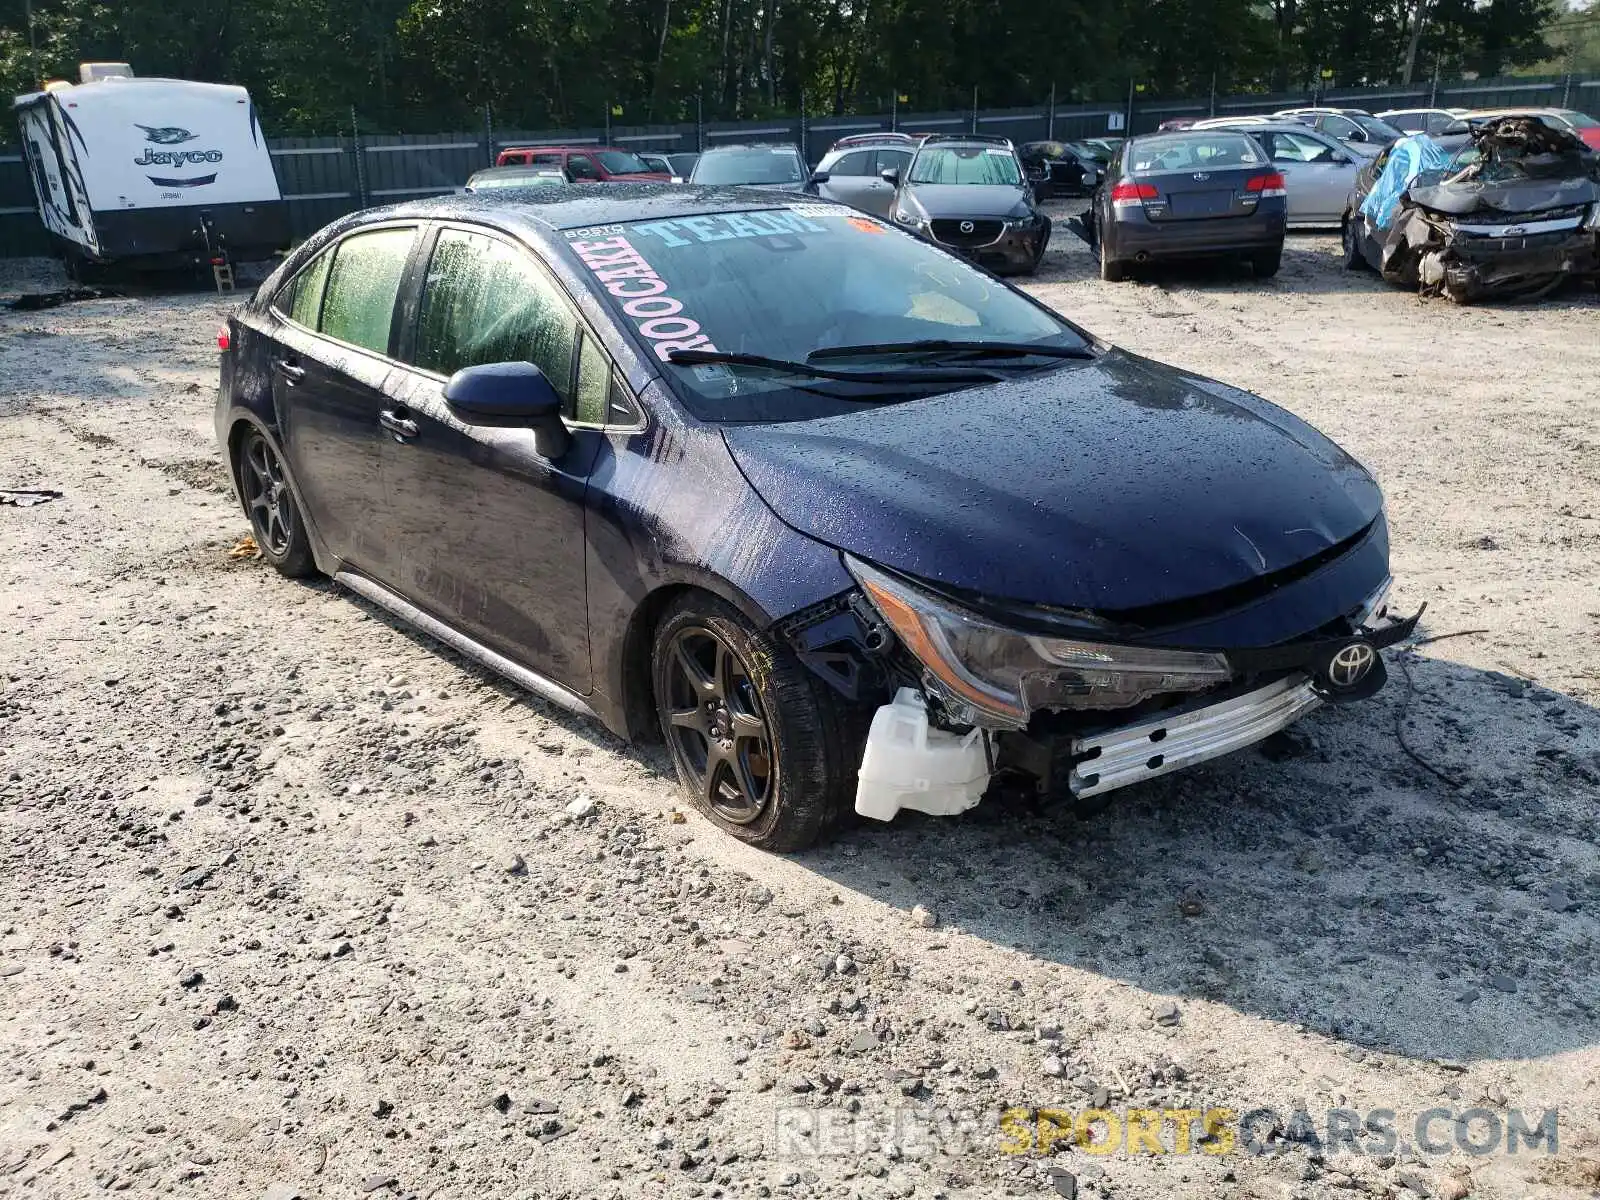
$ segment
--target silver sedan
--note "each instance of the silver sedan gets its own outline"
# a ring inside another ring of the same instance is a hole
[[[1339,225],[1357,172],[1365,159],[1334,138],[1289,118],[1278,122],[1241,121],[1233,125],[1209,120],[1209,127],[1235,128],[1256,138],[1275,168],[1284,175],[1287,187],[1288,220],[1291,225]]]

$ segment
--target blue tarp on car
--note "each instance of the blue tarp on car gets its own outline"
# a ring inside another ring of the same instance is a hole
[[[1360,212],[1383,230],[1391,226],[1402,194],[1422,172],[1443,169],[1449,165],[1452,157],[1425,135],[1418,134],[1397,141],[1389,150],[1389,157],[1381,175],[1361,205]]]

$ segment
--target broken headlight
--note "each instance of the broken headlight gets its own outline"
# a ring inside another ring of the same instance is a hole
[[[1020,728],[1026,725],[1032,712],[1043,709],[1123,709],[1155,695],[1199,690],[1229,680],[1233,674],[1223,654],[1124,645],[1078,638],[1043,637],[1005,628],[848,555],[846,565],[881,616],[924,667],[930,682],[949,706],[966,712],[974,724]],[[1085,621],[1085,634],[1094,633],[1092,621]]]

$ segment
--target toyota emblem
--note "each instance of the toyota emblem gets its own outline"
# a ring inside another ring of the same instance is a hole
[[[1377,660],[1376,652],[1365,642],[1356,641],[1348,644],[1335,653],[1329,661],[1327,671],[1329,682],[1336,688],[1347,689],[1355,686],[1370,672]]]
[[[966,220],[961,222],[959,227],[961,232],[968,234],[973,233],[975,229],[974,223],[970,220]]]

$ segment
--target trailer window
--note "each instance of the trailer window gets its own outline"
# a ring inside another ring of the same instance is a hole
[[[318,328],[327,336],[379,354],[388,353],[395,300],[415,236],[412,228],[390,228],[349,236],[334,251]]]

